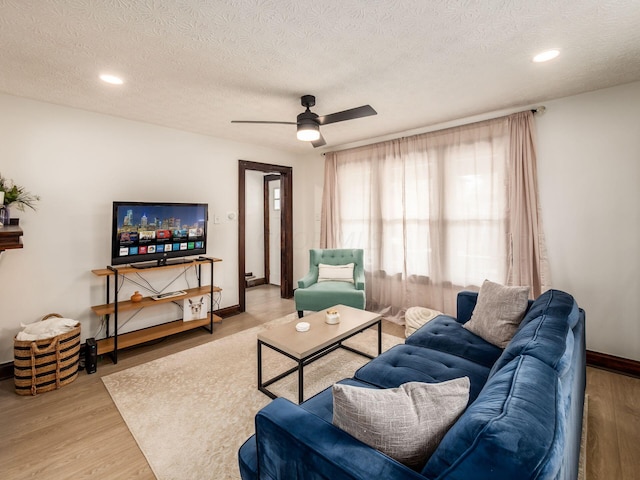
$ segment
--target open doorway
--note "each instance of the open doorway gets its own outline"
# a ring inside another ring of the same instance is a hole
[[[279,258],[271,253],[269,245],[273,243],[274,236],[267,231],[273,215],[269,215],[268,208],[264,208],[264,267],[261,273],[267,282],[279,272],[280,298],[291,298],[293,294],[293,254],[292,213],[292,168],[290,167],[239,160],[239,211],[238,215],[239,231],[239,268],[238,272],[239,290],[239,307],[241,312],[246,311],[247,240],[248,231],[247,214],[250,209],[247,203],[247,181],[252,172],[262,172],[264,185],[262,195],[264,206],[269,207],[271,202],[275,203],[275,181],[278,180],[279,210],[280,223],[279,245],[276,245]]]

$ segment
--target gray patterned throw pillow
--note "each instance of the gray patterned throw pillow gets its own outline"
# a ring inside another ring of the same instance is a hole
[[[464,328],[479,336],[488,342],[501,348],[505,348],[515,333],[526,312],[530,287],[514,286],[505,286],[485,280],[479,292],[476,305],[473,311],[471,319],[463,325]]]
[[[468,376],[436,384],[417,382],[406,383],[397,388],[387,389],[376,389],[337,384],[333,385],[333,424],[363,442],[411,468],[417,469],[422,468],[446,433],[466,407],[468,402],[470,385]]]

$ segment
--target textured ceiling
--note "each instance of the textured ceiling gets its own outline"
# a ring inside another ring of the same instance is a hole
[[[370,103],[379,115],[321,127],[328,148],[487,112],[538,103],[550,99],[640,80],[640,3],[636,0],[507,0],[501,1],[345,0],[0,0],[0,92],[200,133],[293,151],[308,153],[313,147],[295,139],[295,126],[230,124],[230,120],[293,120],[303,110],[298,99],[303,94],[317,95],[316,113],[323,115]],[[543,64],[532,64],[531,56],[550,47],[562,50],[559,59]],[[119,73],[127,82],[119,88],[97,80],[101,72]]]

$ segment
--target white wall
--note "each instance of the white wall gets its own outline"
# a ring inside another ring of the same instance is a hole
[[[324,156],[312,150],[309,154],[299,159],[300,168],[294,173],[294,216],[298,222],[299,229],[294,234],[294,288],[297,288],[297,280],[305,275],[309,268],[309,248],[319,248],[321,203],[324,180]],[[297,190],[296,185],[300,188],[304,185],[304,190]],[[297,212],[305,212],[301,215],[297,216]]]
[[[245,174],[245,212],[246,216],[245,223],[245,273],[251,272],[258,279],[264,278],[264,261],[264,173],[259,171],[247,170]]]
[[[162,201],[193,201],[209,203],[210,216],[220,215],[220,224],[209,223],[208,254],[224,259],[215,268],[215,283],[223,288],[221,307],[238,304],[237,220],[229,220],[226,213],[238,211],[238,159],[246,160],[294,167],[294,198],[306,196],[305,173],[299,174],[298,159],[290,153],[200,135],[0,94],[0,172],[43,198],[37,212],[17,212],[24,235],[24,249],[7,251],[0,255],[0,363],[13,360],[13,337],[19,331],[21,322],[29,323],[52,311],[82,321],[83,339],[96,334],[100,322],[90,309],[91,305],[105,303],[104,282],[90,273],[92,269],[103,268],[110,262],[111,204],[115,200]],[[295,263],[307,247],[306,219],[312,214],[304,212],[306,201],[296,203],[294,210],[294,271],[297,278],[306,272],[307,260],[300,266]],[[178,318],[174,311],[152,308],[133,318],[124,330],[137,328],[152,321],[145,318],[146,313]],[[122,292],[127,295],[134,289],[124,286]]]
[[[269,265],[270,269],[269,276],[266,280],[268,284],[281,286],[281,257],[282,253],[281,246],[281,215],[282,207],[281,180],[273,180],[268,182],[269,196],[269,205],[266,207],[269,208]],[[280,209],[275,210],[275,198],[274,191],[279,188],[280,196]]]
[[[586,312],[588,349],[640,361],[640,82],[546,102],[547,111],[537,118],[538,146],[538,169],[541,205],[553,286],[571,293]]]

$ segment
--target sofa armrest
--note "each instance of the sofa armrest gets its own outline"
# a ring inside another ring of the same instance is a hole
[[[456,320],[460,323],[466,323],[471,317],[477,301],[478,296],[478,292],[466,291],[462,291],[458,293],[457,300],[457,315]]]
[[[316,480],[329,478],[333,480],[347,479],[352,480],[358,479],[367,480],[375,478],[393,479],[395,478],[425,480],[423,476],[376,450],[364,444],[337,427],[283,398],[277,398],[256,415],[256,432],[259,472],[259,477],[272,480],[282,479],[291,480],[297,479]]]
[[[313,271],[309,271],[303,278],[298,280],[298,288],[307,288],[317,282],[317,275]]]

